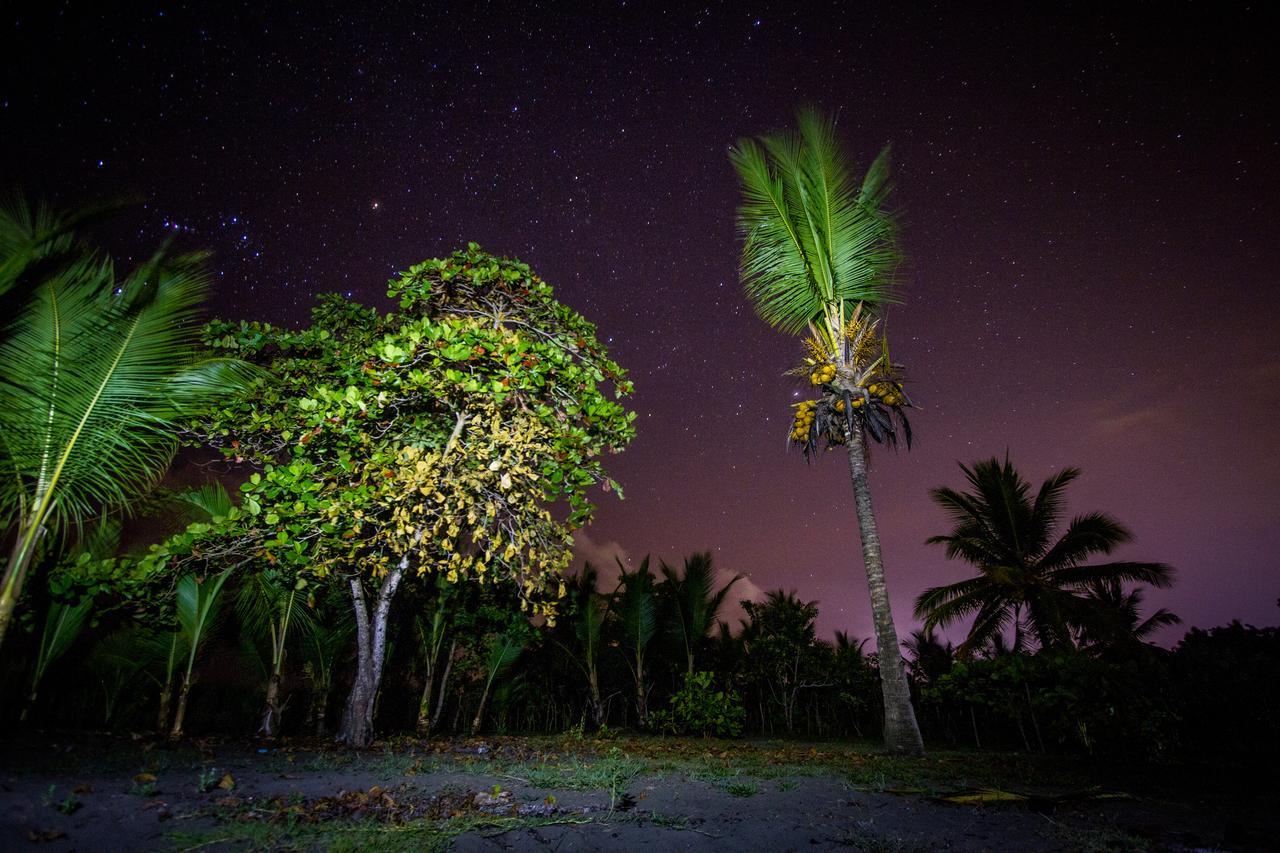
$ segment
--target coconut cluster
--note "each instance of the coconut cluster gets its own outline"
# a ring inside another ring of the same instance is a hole
[[[791,439],[798,441],[804,441],[816,416],[818,400],[806,400],[794,405],[795,410]]]
[[[812,427],[822,412],[827,412],[819,424],[819,430],[827,434],[829,424],[843,424],[839,419],[831,420],[833,413],[844,414],[849,407],[856,411],[869,406],[877,406],[901,410],[902,406],[911,406],[899,383],[882,379],[865,385],[859,384],[846,396],[847,386],[837,383],[829,388],[825,397],[792,404],[794,411],[790,439],[803,444],[808,444]],[[831,365],[819,365],[809,374],[813,384],[828,385],[836,378],[836,368]],[[834,444],[843,443],[844,438],[842,425],[830,430],[828,437]]]
[[[830,363],[818,364],[811,372],[809,376],[811,384],[815,386],[821,386],[834,380],[837,374],[837,369],[835,365]]]

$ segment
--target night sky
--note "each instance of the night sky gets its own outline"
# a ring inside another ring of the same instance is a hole
[[[969,574],[922,540],[948,527],[926,490],[963,483],[956,464],[1006,452],[1033,483],[1067,464],[1085,470],[1071,492],[1071,511],[1108,510],[1136,534],[1122,556],[1173,563],[1178,584],[1149,598],[1203,627],[1236,618],[1264,626],[1280,618],[1280,295],[1280,111],[1261,11],[1217,3],[941,5],[769,4],[724,2],[659,13],[656,3],[601,3],[595,16],[512,4],[347,11],[263,11],[258,4],[125,4],[132,12],[96,11],[116,4],[37,4],[31,13],[7,7],[0,109],[3,185],[70,207],[133,194],[148,202],[123,214],[112,248],[134,258],[174,233],[180,246],[214,250],[216,314],[299,324],[315,293],[334,290],[381,305],[391,273],[471,241],[527,261],[592,322],[637,383],[638,439],[610,463],[627,500],[601,495],[599,518],[580,541],[581,556],[680,556],[711,548],[720,567],[750,576],[742,592],[784,587],[821,603],[820,629],[872,633],[846,462],[835,454],[810,467],[785,445],[790,403],[808,391],[783,373],[800,358],[800,346],[755,318],[737,283],[736,179],[725,154],[737,138],[793,125],[794,109],[809,102],[838,116],[838,131],[859,171],[891,141],[908,269],[887,326],[921,409],[913,418],[918,442],[910,453],[878,452],[871,471],[895,612],[904,631],[919,591]]]

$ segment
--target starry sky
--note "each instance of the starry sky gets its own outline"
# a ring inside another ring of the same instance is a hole
[[[923,588],[968,576],[923,540],[948,528],[927,489],[963,483],[957,464],[1006,453],[1034,483],[1067,464],[1082,468],[1069,509],[1110,511],[1136,534],[1121,556],[1174,564],[1177,586],[1148,596],[1194,625],[1277,623],[1280,592],[1280,295],[1280,114],[1265,23],[1257,7],[1207,2],[1108,4],[597,3],[594,12],[535,4],[298,4],[94,4],[48,3],[6,7],[0,109],[1,184],[68,206],[131,195],[146,200],[121,216],[111,242],[119,257],[141,256],[171,234],[180,246],[214,250],[216,314],[299,324],[315,293],[334,290],[379,303],[391,273],[474,240],[491,251],[520,257],[556,286],[559,297],[592,319],[637,384],[638,439],[610,463],[627,499],[603,495],[598,519],[579,540],[579,558],[679,557],[710,548],[722,569],[747,574],[743,595],[782,586],[821,604],[820,630],[872,633],[845,461],[834,455],[811,467],[785,445],[790,403],[806,390],[783,374],[800,356],[799,344],[766,327],[745,303],[737,277],[736,178],[725,155],[736,139],[792,125],[796,107],[809,103],[838,116],[838,133],[858,170],[891,141],[907,269],[888,327],[918,403],[912,452],[878,452],[871,473],[899,629],[913,628],[909,604]]]

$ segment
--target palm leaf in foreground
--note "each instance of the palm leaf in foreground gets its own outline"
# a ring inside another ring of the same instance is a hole
[[[60,549],[65,533],[99,512],[124,509],[165,472],[175,448],[175,422],[183,413],[245,387],[251,376],[239,361],[195,358],[196,324],[208,282],[195,255],[171,259],[159,254],[132,274],[119,280],[110,262],[83,252],[76,259],[52,268],[20,289],[25,296],[0,339],[0,524],[13,532],[13,544],[0,589],[0,643],[8,627],[28,570],[39,549]],[[0,266],[7,278],[28,278],[37,255],[17,239],[6,239]],[[0,281],[0,291],[14,288]]]

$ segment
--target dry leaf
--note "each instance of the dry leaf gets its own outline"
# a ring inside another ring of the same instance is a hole
[[[235,789],[236,783],[231,773],[229,772],[223,775],[218,783],[217,787],[223,790],[229,791]]]
[[[144,772],[138,774],[133,777],[133,781],[139,784],[154,783],[157,781],[157,777],[153,774]]]
[[[27,836],[30,841],[37,843],[47,842],[57,840],[65,837],[66,833],[61,830],[55,829],[47,829],[45,830],[29,830]]]

